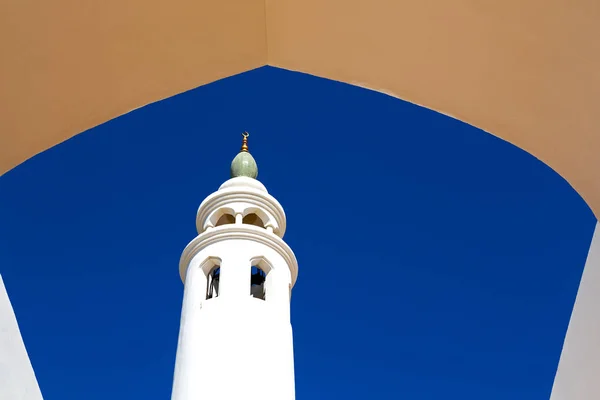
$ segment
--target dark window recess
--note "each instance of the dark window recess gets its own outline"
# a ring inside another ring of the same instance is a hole
[[[265,300],[265,283],[267,274],[260,268],[256,266],[252,266],[251,271],[251,295],[256,298],[263,300]]]
[[[243,224],[247,224],[254,225],[259,227],[264,228],[264,223],[260,217],[256,214],[252,213],[247,215],[242,219]]]
[[[220,269],[221,268],[217,266],[211,270],[207,277],[208,281],[207,282],[207,290],[206,299],[210,299],[218,297],[219,293]]]
[[[234,224],[235,222],[235,217],[232,215],[228,214],[224,214],[217,220],[216,225],[217,226],[219,226],[227,224]]]

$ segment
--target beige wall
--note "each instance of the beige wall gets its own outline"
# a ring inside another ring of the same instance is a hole
[[[267,0],[269,64],[355,84],[384,92],[453,116],[507,140],[535,155],[565,177],[600,216],[600,39],[600,2],[596,0],[368,0]]]
[[[47,0],[0,0],[0,174],[38,153],[82,131],[146,104],[234,74],[264,65],[266,61],[265,12],[264,0]]]
[[[534,154],[564,176],[600,215],[600,117],[595,116],[600,106],[600,4],[597,0],[374,0],[174,0],[169,2],[154,0],[54,0],[49,3],[29,0],[0,0],[0,46],[3,58],[0,68],[0,172],[4,172],[27,158],[79,132],[142,105],[244,70],[268,64],[360,85],[391,94],[453,116],[503,138]]]

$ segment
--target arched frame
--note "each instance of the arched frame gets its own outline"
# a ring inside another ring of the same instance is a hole
[[[0,71],[2,86],[0,93],[0,174],[5,172],[28,158],[80,132],[136,108],[209,82],[264,65],[272,65],[370,88],[451,115],[517,145],[545,162],[568,180],[598,215],[600,211],[600,121],[596,114],[600,106],[600,28],[600,8],[594,0],[536,0],[492,2],[473,1],[413,0],[353,2],[342,0],[176,0],[169,2],[127,0],[92,3],[57,0],[51,2],[5,1],[0,1],[0,44],[5,55]]]
[[[45,2],[0,0],[0,45],[4,55],[0,68],[0,175],[36,154],[85,130],[144,105],[208,83],[264,65],[271,65],[365,87],[430,108],[478,127],[508,141],[539,158],[565,178],[589,204],[596,216],[600,215],[600,67],[600,9],[597,0],[508,0],[504,1],[444,0],[173,0],[165,3],[134,0],[87,2],[60,0]]]

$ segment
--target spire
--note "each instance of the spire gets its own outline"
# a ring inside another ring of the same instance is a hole
[[[231,164],[230,173],[231,171],[231,178],[243,176],[252,178],[256,178],[258,174],[258,170],[257,165],[253,157],[249,152],[248,143],[248,139],[249,135],[246,131],[242,134],[242,138],[243,136],[241,150],[233,160]]]
[[[245,132],[243,133],[242,134],[242,138],[243,136],[242,143],[241,152],[247,152],[249,151],[248,146],[248,141],[249,133]]]

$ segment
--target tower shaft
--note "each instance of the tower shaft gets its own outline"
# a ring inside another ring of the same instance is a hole
[[[229,180],[201,204],[197,218],[198,235],[184,250],[180,263],[180,272],[185,284],[172,396],[172,400],[295,400],[292,326],[290,322],[290,306],[291,290],[297,274],[297,264],[294,253],[282,239],[285,228],[285,215],[280,205],[257,180],[241,175]]]

